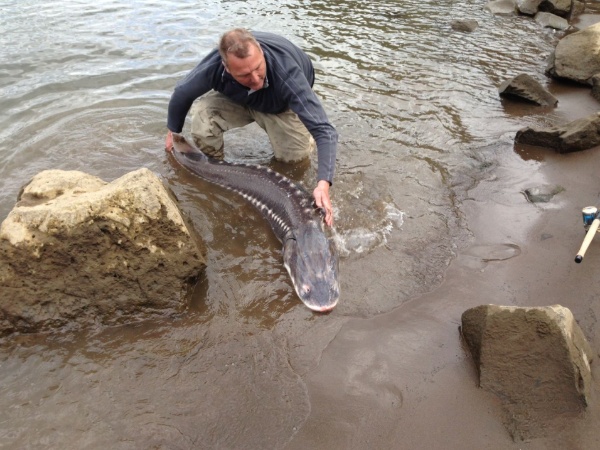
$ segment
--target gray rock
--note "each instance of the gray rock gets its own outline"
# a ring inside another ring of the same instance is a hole
[[[146,169],[140,169],[109,183],[81,172],[52,170],[41,172],[23,189],[18,202],[0,227],[0,335],[12,332],[37,332],[65,326],[78,327],[93,323],[115,324],[142,319],[152,314],[183,310],[187,292],[204,265],[199,249],[192,238],[174,201],[156,175]]]
[[[572,9],[573,0],[543,0],[539,6],[539,11],[546,12],[554,14],[558,16],[565,17],[569,16]]]
[[[530,76],[526,74],[520,74],[513,78],[505,81],[498,88],[499,94],[504,97],[516,97],[531,102],[535,103],[541,106],[555,106],[559,101],[550,93],[542,87],[540,83]]]
[[[554,185],[545,185],[525,189],[524,194],[529,202],[534,203],[546,203],[550,201],[553,197],[559,193],[564,191],[564,188],[562,186]]]
[[[493,14],[502,15],[510,15],[515,13],[517,9],[516,8],[516,0],[492,0],[487,3],[484,8],[489,11]]]
[[[568,35],[564,37],[559,41],[551,58],[547,73],[553,77],[569,79],[579,83],[591,85],[591,77],[600,72],[600,52],[597,51],[597,44],[600,40],[600,22],[577,32]]]
[[[600,113],[596,113],[585,118],[579,119],[562,126],[552,127],[545,129],[534,127],[527,127],[520,130],[516,133],[515,142],[521,144],[532,145],[551,148],[560,153],[566,153],[588,149],[600,145]]]
[[[533,16],[539,11],[539,5],[544,0],[517,0],[517,8],[520,13]]]
[[[571,11],[569,18],[571,20],[584,13],[586,8],[585,3],[584,1],[574,0],[572,4]]]
[[[465,32],[471,32],[475,30],[478,26],[478,22],[476,20],[464,19],[459,19],[461,20],[456,20],[451,23],[451,28],[456,31]]]
[[[554,14],[545,12],[538,12],[534,18],[535,21],[544,27],[551,28],[559,30],[565,30],[569,28],[569,22],[565,19]]]
[[[590,400],[592,381],[590,365],[593,353],[581,330],[568,309],[559,305],[531,308],[489,305],[483,305],[465,311],[462,316],[462,335],[470,351],[478,371],[480,387],[495,394],[501,401],[506,412],[505,424],[515,440],[523,440],[551,435],[556,420],[564,421],[568,417],[575,418],[583,413]]]
[[[592,88],[592,92],[591,90],[592,95],[596,100],[600,101],[600,74],[596,74],[591,78]]]

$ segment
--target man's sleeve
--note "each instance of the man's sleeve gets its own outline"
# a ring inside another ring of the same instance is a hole
[[[317,180],[325,180],[332,183],[335,170],[336,155],[338,138],[338,134],[335,128],[329,121],[322,105],[303,74],[299,67],[297,70],[287,74],[282,80],[284,87],[287,91],[284,95],[289,98],[289,103],[290,109],[296,113],[316,141],[318,154],[318,169]]]
[[[221,65],[220,61],[210,60],[205,59],[197,66],[182,80],[176,86],[170,100],[168,107],[167,128],[171,131],[177,133],[181,132],[185,123],[185,119],[194,101],[212,88],[212,79],[214,72]]]

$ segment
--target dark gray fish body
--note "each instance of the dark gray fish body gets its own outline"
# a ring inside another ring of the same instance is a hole
[[[252,203],[269,222],[276,236],[283,243],[283,259],[297,294],[306,306],[313,310],[323,312],[331,310],[337,303],[339,298],[338,265],[337,254],[333,246],[324,233],[322,216],[313,206],[312,196],[299,186],[286,177],[266,167],[255,165],[231,163],[210,158],[190,145],[186,140],[177,135],[174,145],[173,157],[183,166],[198,176],[210,182],[234,191]]]

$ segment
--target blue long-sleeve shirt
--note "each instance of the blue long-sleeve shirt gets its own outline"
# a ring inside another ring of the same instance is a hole
[[[277,114],[289,109],[296,113],[316,141],[318,156],[318,168],[317,179],[332,182],[334,174],[338,136],[337,132],[329,121],[321,103],[312,89],[315,78],[313,65],[308,55],[288,40],[275,34],[263,32],[253,32],[263,51],[266,62],[268,86],[248,95],[248,88],[238,83],[225,69],[217,49],[210,52],[175,88],[168,107],[167,128],[173,132],[178,133],[182,131],[186,116],[195,100],[212,89],[225,95],[236,103],[264,113]]]

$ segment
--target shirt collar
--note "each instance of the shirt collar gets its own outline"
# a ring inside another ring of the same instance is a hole
[[[261,89],[261,90],[269,87],[269,84],[267,76],[265,76],[265,78],[263,86]],[[248,95],[250,95],[255,92],[257,92],[257,90],[249,89],[248,91]]]

